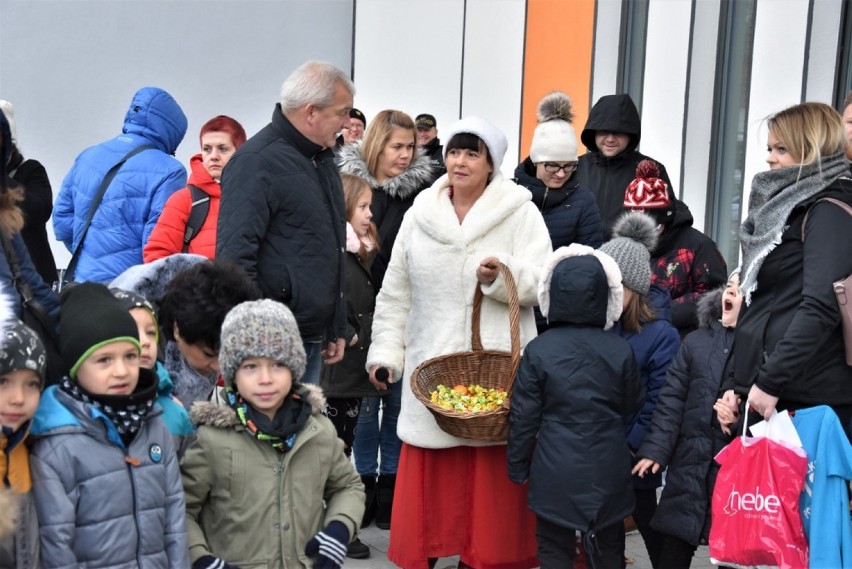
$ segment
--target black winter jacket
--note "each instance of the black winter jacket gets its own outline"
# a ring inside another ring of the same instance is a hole
[[[371,338],[373,315],[375,307],[375,296],[369,267],[362,262],[354,252],[347,252],[345,295],[347,315],[347,330],[345,337],[347,344],[343,360],[331,366],[323,365],[321,372],[321,386],[325,396],[331,398],[359,398],[367,396],[387,395],[388,391],[379,391],[370,383],[366,369],[366,360]],[[359,340],[353,347],[349,344],[356,334]]]
[[[338,164],[341,172],[354,175],[367,181],[374,190],[371,204],[372,220],[378,229],[380,246],[371,268],[374,292],[378,295],[392,252],[393,246],[404,216],[413,203],[416,196],[424,189],[430,186],[436,178],[436,172],[428,157],[420,150],[407,169],[399,175],[380,185],[369,171],[362,155],[361,143],[345,145],[338,153]]]
[[[750,306],[743,304],[738,322],[732,356],[733,385],[737,393],[745,395],[754,383],[766,393],[780,398],[778,408],[797,408],[821,404],[836,405],[852,405],[852,366],[846,365],[839,311],[831,283],[852,274],[852,217],[836,205],[824,202],[813,206],[819,198],[832,197],[852,205],[852,179],[839,179],[829,187],[793,209],[779,243],[766,257],[758,274],[756,290],[752,293]],[[803,219],[810,208],[803,244],[801,237]]]
[[[12,178],[24,186],[24,199],[20,206],[24,214],[25,224],[20,233],[27,247],[33,264],[36,270],[49,287],[57,278],[57,269],[52,251],[48,239],[46,227],[53,209],[53,194],[46,170],[42,164],[35,160],[23,160],[11,173]]]
[[[436,137],[423,147],[422,146],[424,152],[429,159],[435,175],[435,180],[447,172],[445,165],[444,158],[443,147],[440,143],[440,139]]]
[[[722,289],[718,289],[706,294],[698,301],[700,327],[685,338],[670,368],[664,385],[659,395],[649,430],[637,454],[637,458],[649,458],[667,469],[666,482],[651,526],[658,531],[676,537],[693,545],[706,542],[709,532],[710,517],[709,504],[719,467],[712,458],[732,439],[722,432],[712,407],[720,394],[723,371],[734,336],[734,328],[724,328],[720,322]]]
[[[517,484],[529,479],[528,507],[538,516],[560,526],[585,531],[607,527],[630,514],[634,506],[634,494],[630,479],[631,459],[625,436],[625,422],[642,405],[643,395],[636,362],[629,344],[617,335],[604,331],[608,290],[607,279],[599,262],[592,255],[575,258],[568,270],[570,258],[556,265],[550,288],[550,329],[527,344],[511,397],[510,432],[507,449],[509,478]]]
[[[642,160],[650,158],[637,151],[641,138],[641,121],[634,103],[627,94],[603,96],[592,108],[580,139],[589,152],[579,157],[576,177],[581,186],[591,191],[596,197],[604,227],[604,237],[608,240],[611,236],[613,225],[623,211],[624,194],[629,183],[635,179],[637,166]],[[607,131],[625,133],[631,137],[626,149],[615,157],[607,158],[599,151],[595,143],[596,131]],[[675,196],[674,190],[665,168],[660,162],[656,161],[660,171],[660,177],[668,184],[670,195]]]
[[[307,139],[284,117],[278,103],[269,124],[242,145],[227,164],[222,177],[222,193],[217,232],[216,257],[234,259],[255,279],[265,297],[284,302],[290,307],[298,323],[303,341],[333,341],[345,334],[345,309],[343,303],[343,287],[345,252],[345,208],[341,181],[335,165],[333,152]]]
[[[671,298],[672,322],[683,336],[697,328],[696,303],[700,296],[727,282],[727,266],[715,243],[708,237],[693,227],[693,216],[684,202],[675,200],[673,221],[667,225],[651,257],[652,282],[668,290]]]

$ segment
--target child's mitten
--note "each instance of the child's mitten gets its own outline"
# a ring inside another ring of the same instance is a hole
[[[311,557],[315,556],[314,569],[339,569],[343,564],[346,556],[349,539],[349,533],[345,525],[338,521],[333,521],[326,528],[315,535],[307,544],[305,548],[305,554]]]
[[[192,569],[241,569],[238,567],[228,563],[223,560],[211,555],[206,555],[197,559],[192,565]]]

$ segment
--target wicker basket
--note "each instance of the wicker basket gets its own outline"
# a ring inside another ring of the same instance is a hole
[[[475,291],[472,315],[472,351],[445,355],[427,360],[415,369],[411,377],[411,386],[415,395],[433,414],[440,428],[451,435],[483,442],[505,442],[508,437],[508,402],[520,360],[520,308],[515,281],[506,264],[499,263],[498,268],[505,281],[509,297],[509,320],[511,340],[511,353],[483,349],[480,334],[480,317],[483,294],[479,286]],[[430,394],[441,384],[452,387],[461,384],[467,386],[475,384],[487,388],[505,388],[507,397],[503,407],[495,410],[477,413],[468,413],[445,409],[431,402]]]

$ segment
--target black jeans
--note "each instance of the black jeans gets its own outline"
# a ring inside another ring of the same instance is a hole
[[[634,489],[636,502],[633,514],[633,518],[642,537],[650,560],[653,568],[656,569],[667,568],[667,566],[660,564],[660,553],[662,541],[662,534],[651,528],[650,523],[657,506],[657,498],[656,489]]]
[[[685,541],[673,536],[665,534],[659,534],[662,536],[659,560],[660,566],[669,569],[689,569],[693,557],[697,547]]]
[[[536,535],[538,543],[538,557],[541,564],[539,569],[572,569],[576,553],[576,530],[558,525],[537,517]],[[621,569],[624,560],[625,540],[623,521],[618,522],[596,532],[597,553],[592,556],[587,550],[588,567],[596,569]]]

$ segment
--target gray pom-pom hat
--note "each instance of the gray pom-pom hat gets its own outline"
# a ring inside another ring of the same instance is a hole
[[[622,272],[622,282],[626,287],[643,295],[648,293],[651,282],[650,253],[656,246],[658,238],[657,231],[657,224],[653,218],[641,212],[630,212],[622,215],[613,228],[613,238],[598,249],[614,259]]]
[[[294,383],[302,379],[306,368],[306,356],[297,323],[290,309],[283,304],[269,299],[241,303],[229,311],[224,320],[221,332],[221,344],[219,354],[219,362],[221,374],[227,386],[234,387],[234,377],[239,365],[246,359],[252,357],[267,357],[283,363],[290,369]]]

